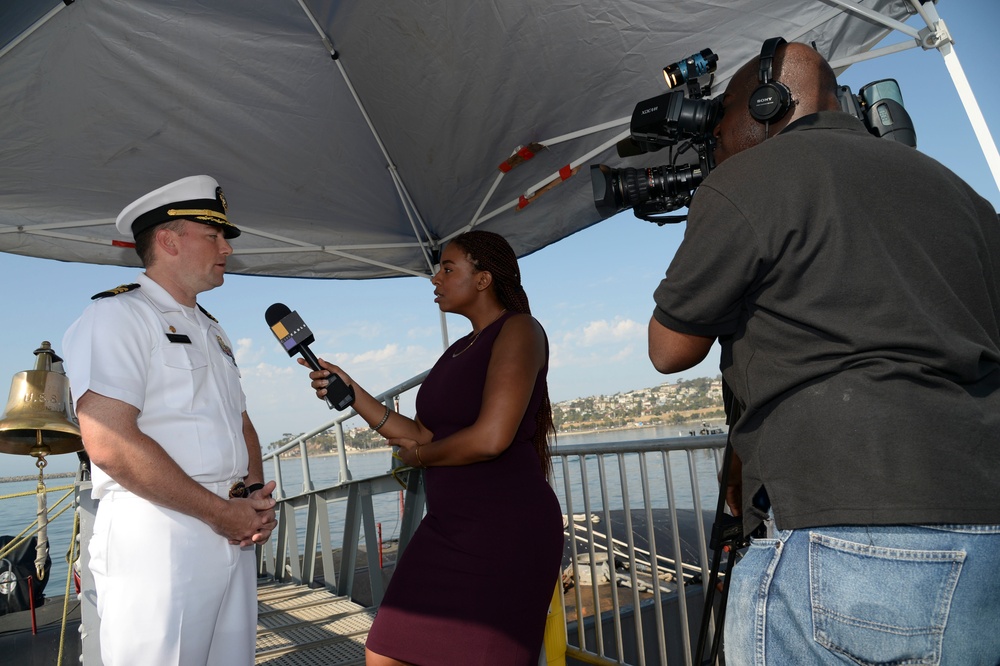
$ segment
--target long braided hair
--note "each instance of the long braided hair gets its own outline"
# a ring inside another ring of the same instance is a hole
[[[494,289],[502,306],[512,312],[531,314],[528,298],[521,284],[520,273],[515,253],[505,238],[498,234],[483,230],[472,230],[455,237],[451,242],[464,250],[476,271],[488,271],[492,274]],[[548,480],[551,470],[551,457],[548,442],[548,434],[556,435],[552,417],[552,410],[548,392],[547,381],[543,381],[543,392],[542,401],[535,418],[536,428],[533,440],[534,445],[541,462],[543,472]]]

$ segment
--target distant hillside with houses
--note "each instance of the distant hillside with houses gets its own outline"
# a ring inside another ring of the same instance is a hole
[[[681,424],[694,421],[725,418],[722,396],[722,381],[720,376],[715,378],[680,379],[673,383],[667,382],[654,387],[634,390],[615,394],[594,396],[565,401],[553,404],[553,419],[558,432],[656,425]]]
[[[724,419],[721,376],[713,378],[680,379],[673,383],[666,382],[657,386],[608,395],[593,396],[553,403],[553,421],[559,433],[658,425],[680,425],[684,423]],[[346,451],[362,451],[385,447],[385,439],[370,429],[364,426],[344,431]],[[336,451],[336,436],[332,430],[309,439],[307,446],[310,453],[328,453]],[[280,440],[270,443],[268,450],[276,449],[300,435],[286,432]]]

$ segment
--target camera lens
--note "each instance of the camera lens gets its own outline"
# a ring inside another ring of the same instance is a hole
[[[606,217],[630,208],[636,209],[637,213],[650,214],[668,212],[687,205],[695,188],[700,184],[704,176],[700,167],[688,165],[674,167],[667,165],[656,167],[614,169],[602,164],[590,165],[595,206],[600,214]]]

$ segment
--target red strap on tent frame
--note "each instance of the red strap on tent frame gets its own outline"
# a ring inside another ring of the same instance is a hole
[[[520,210],[524,208],[542,194],[550,190],[557,185],[566,180],[578,172],[579,167],[572,168],[568,163],[559,170],[559,178],[551,181],[540,188],[529,197],[524,195],[520,195],[516,206],[516,210]]]
[[[498,169],[503,173],[507,173],[517,166],[531,159],[540,151],[546,147],[542,144],[538,143],[532,143],[527,146],[521,148],[498,166]]]

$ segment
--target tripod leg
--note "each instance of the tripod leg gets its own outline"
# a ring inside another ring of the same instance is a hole
[[[726,549],[729,555],[727,562],[727,567],[725,576],[720,604],[719,616],[713,641],[710,664],[716,664],[721,646],[730,584],[732,571],[737,559],[737,552],[727,545]]]
[[[705,647],[705,643],[708,635],[710,624],[714,614],[713,609],[715,592],[718,581],[718,574],[721,561],[721,548],[714,551],[709,580],[707,585],[703,608],[697,648],[695,653],[693,666],[703,666],[703,659]]]

